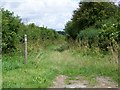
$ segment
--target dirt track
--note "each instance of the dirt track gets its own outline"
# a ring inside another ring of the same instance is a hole
[[[85,80],[82,80],[84,79],[80,76],[74,77],[75,78],[71,80],[70,78],[69,80],[70,77],[63,75],[61,75],[57,77],[56,78],[53,83],[53,86],[50,88],[117,88],[118,87],[117,83],[113,82],[110,78],[106,77],[97,77],[96,80],[96,84],[94,85],[90,85],[89,81]]]

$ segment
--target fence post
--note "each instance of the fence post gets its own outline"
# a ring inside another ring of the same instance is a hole
[[[24,40],[24,55],[25,59],[24,60],[24,64],[27,64],[27,35],[25,33]]]

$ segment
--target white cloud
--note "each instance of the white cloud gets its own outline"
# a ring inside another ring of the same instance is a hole
[[[47,26],[49,28],[58,29],[62,30],[63,29],[66,22],[71,18],[73,10],[75,10],[78,6],[79,0],[15,0],[17,1],[13,0],[3,0],[1,4],[2,4],[2,8],[3,7],[10,10],[11,12],[12,10],[15,14],[20,16],[23,20],[24,22],[26,18],[30,24],[30,22],[33,22],[38,25],[42,26],[43,25]]]

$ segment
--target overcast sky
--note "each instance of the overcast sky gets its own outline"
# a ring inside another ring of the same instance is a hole
[[[78,8],[78,2],[79,4],[80,0],[0,0],[0,7],[2,7],[11,11],[15,13],[15,15],[17,15],[21,17],[23,22],[26,23],[26,22],[29,23],[34,23],[39,26],[44,26],[42,25],[49,27],[47,28],[52,28],[58,30],[63,30],[64,28],[64,24],[65,26],[66,22],[70,20],[72,16],[74,10]],[[120,1],[120,0],[112,0],[116,2]],[[106,1],[111,1],[109,0],[103,0]],[[86,1],[90,1],[88,0],[83,0]],[[100,0],[95,0],[98,1]]]
[[[74,10],[78,7],[79,0],[2,0],[2,1],[0,0],[0,6],[4,8],[14,12],[16,16],[17,15],[19,16],[23,19],[21,20],[26,23],[26,22],[31,23],[35,23],[36,25],[43,26],[43,25],[49,27],[47,28],[52,28],[58,30],[62,30],[67,21],[71,19],[73,11]]]

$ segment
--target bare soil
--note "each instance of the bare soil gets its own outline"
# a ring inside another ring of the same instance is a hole
[[[118,88],[118,84],[116,83],[108,77],[101,77],[103,76],[99,77],[95,77],[97,78],[95,79],[96,81],[95,85],[91,85],[89,81],[85,80],[84,80],[82,76],[77,76],[71,79],[69,78],[72,78],[64,75],[59,75],[61,76],[57,76],[53,83],[53,86],[50,88]]]

